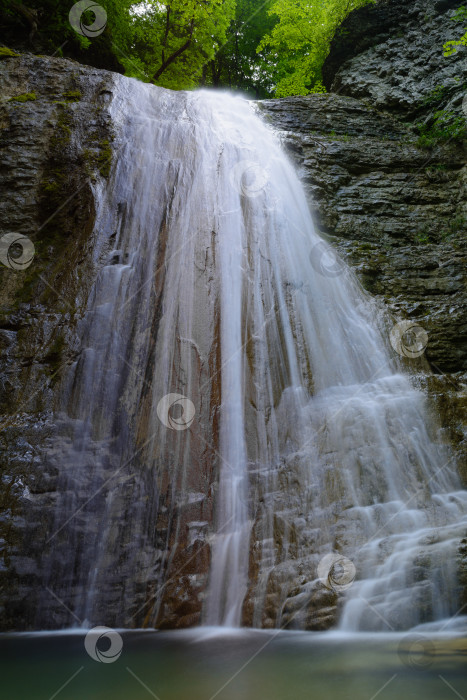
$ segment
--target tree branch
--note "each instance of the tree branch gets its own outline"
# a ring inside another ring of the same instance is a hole
[[[162,74],[182,53],[188,49],[191,44],[195,23],[193,18],[190,23],[190,29],[189,36],[186,42],[170,56],[165,60],[163,60],[162,64],[152,78],[152,82],[156,81]]]
[[[162,51],[162,62],[164,65],[165,59],[165,49],[167,45],[168,38],[170,26],[170,16],[171,8],[169,4],[167,7],[166,24],[164,37],[162,43],[163,48]]]
[[[38,30],[39,18],[39,11],[35,9],[24,6],[24,5],[13,2],[11,5],[12,9],[22,16],[28,23],[30,27],[29,41],[32,42],[33,39]]]

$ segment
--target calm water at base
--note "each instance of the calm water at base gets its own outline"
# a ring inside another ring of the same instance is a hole
[[[38,700],[144,700],[215,700],[321,700],[326,697],[335,700],[433,700],[467,699],[467,636],[409,633],[392,635],[274,632],[200,628],[186,632],[119,631],[123,644],[121,655],[111,663],[94,661],[84,648],[85,631],[5,635],[0,635],[0,665],[2,696],[11,700],[34,698]],[[105,653],[105,640],[100,640],[101,650]]]

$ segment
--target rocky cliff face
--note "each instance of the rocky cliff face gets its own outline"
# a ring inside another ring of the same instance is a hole
[[[465,49],[449,58],[443,56],[442,45],[459,34],[451,18],[461,2],[446,0],[408,3],[397,0],[383,1],[350,14],[334,43],[323,71],[329,94],[264,101],[258,106],[265,118],[281,133],[283,142],[297,165],[321,232],[355,271],[362,284],[394,320],[407,319],[427,330],[429,341],[425,354],[433,373],[422,370],[410,359],[406,368],[413,373],[414,381],[429,395],[436,419],[442,424],[446,440],[456,447],[463,482],[467,485],[467,309],[466,276],[467,210],[466,197],[467,179],[465,131],[459,139],[445,133],[428,144],[420,136],[432,129],[438,112],[466,125],[465,99],[467,84]],[[311,629],[325,629],[335,621],[338,602],[330,590],[309,592],[307,564],[296,560],[292,551],[282,565],[274,569],[265,587],[264,625],[276,625],[278,608],[284,625],[300,611],[301,624]],[[276,546],[280,549],[285,531],[292,532],[291,543],[298,543],[303,535],[299,523],[288,517],[286,509],[275,522]],[[282,474],[289,491],[293,493],[294,471],[294,464]],[[294,590],[287,590],[287,580],[296,580]],[[277,501],[287,507],[278,490]]]
[[[463,5],[459,0],[416,0],[410,3],[399,0],[380,0],[374,5],[369,5],[351,14],[342,24],[323,69],[323,78],[328,90],[343,95],[369,100],[376,109],[393,111],[400,117],[416,118],[423,114],[440,109],[460,109],[466,88],[465,83],[467,76],[464,50],[460,50],[448,58],[443,56],[443,46],[446,41],[460,37],[464,24],[452,21],[459,7]]]
[[[124,254],[114,250],[116,230],[110,227],[107,238],[95,227],[97,204],[110,172],[113,155],[118,148],[108,108],[116,75],[67,61],[28,56],[5,58],[1,64],[0,147],[2,165],[0,178],[2,234],[25,235],[35,246],[34,262],[23,270],[1,265],[0,322],[2,438],[1,449],[2,492],[0,585],[2,590],[1,629],[56,628],[79,624],[84,620],[69,611],[82,609],[82,594],[98,551],[99,529],[106,526],[92,515],[107,512],[113,538],[105,560],[96,583],[105,596],[105,610],[91,610],[115,626],[190,626],[200,620],[201,590],[206,584],[209,550],[202,541],[212,519],[211,500],[215,456],[208,446],[214,444],[215,411],[208,401],[197,407],[199,422],[207,427],[204,441],[192,450],[198,455],[197,470],[184,485],[175,446],[166,441],[165,469],[158,483],[158,517],[155,531],[144,527],[151,519],[147,503],[154,501],[155,486],[144,468],[148,438],[130,448],[137,455],[122,468],[123,452],[105,440],[89,439],[81,456],[71,447],[75,434],[72,411],[63,412],[63,396],[71,396],[61,383],[80,356],[82,326],[92,287],[102,266],[118,263]],[[137,377],[127,393],[128,413],[140,411],[142,424],[155,411],[149,390],[136,396]],[[144,331],[151,336],[150,349],[155,345],[164,280],[162,272],[153,283],[153,322]],[[117,474],[118,492],[110,505],[107,490],[92,482],[95,461],[104,461],[104,485]],[[161,231],[158,269],[162,270],[166,244],[164,215],[170,204],[156,200]],[[216,394],[217,357],[210,357],[209,367],[200,369],[200,380]],[[59,501],[73,503],[74,519],[69,527],[57,518]],[[132,225],[125,213],[126,201],[120,202],[114,213],[121,229]],[[184,355],[183,339],[178,338],[176,355]],[[140,530],[136,547],[132,526],[136,521]],[[134,328],[131,316],[125,320],[126,328]],[[150,428],[143,424],[140,432],[147,437]],[[194,366],[199,364],[194,351]]]
[[[76,323],[85,307],[90,288],[100,263],[93,246],[92,234],[95,212],[95,192],[108,171],[112,134],[106,107],[109,74],[68,61],[26,56],[20,58],[5,58],[0,65],[1,102],[0,106],[1,202],[1,233],[26,235],[35,247],[34,263],[23,271],[1,266],[0,352],[2,365],[0,382],[2,499],[1,533],[2,629],[33,627],[38,598],[45,592],[41,574],[41,555],[54,514],[57,491],[58,468],[44,461],[43,453],[54,446],[56,423],[53,417],[60,375],[72,360],[77,348]]]
[[[330,94],[267,101],[258,105],[263,115],[282,135],[284,143],[296,161],[320,229],[355,270],[363,285],[395,319],[407,318],[422,326],[430,335],[426,355],[434,374],[418,369],[414,378],[432,397],[433,409],[443,423],[445,439],[456,446],[466,482],[467,336],[465,277],[467,221],[465,147],[460,139],[436,139],[427,150],[415,125],[418,121],[432,128],[434,110],[461,115],[465,89],[465,53],[443,59],[442,43],[456,35],[451,15],[461,3],[429,0],[409,4],[390,0],[352,14],[334,45],[324,71]],[[72,623],[68,612],[45,590],[40,554],[53,522],[60,466],[58,451],[52,461],[43,459],[56,448],[58,426],[55,411],[61,375],[75,358],[79,345],[77,325],[84,312],[91,285],[113,245],[97,250],[92,236],[96,195],[108,175],[114,134],[108,111],[113,75],[68,61],[23,55],[0,61],[0,146],[1,234],[13,232],[30,237],[36,249],[34,265],[21,272],[0,266],[0,384],[2,471],[1,559],[2,629],[34,628],[39,597],[44,603],[53,627]],[[250,598],[245,605],[245,622],[271,626],[286,619],[307,596],[306,582],[309,572],[294,561],[294,546],[302,536],[300,518],[292,526],[279,514],[275,519],[271,555],[291,542],[283,568],[276,568],[264,587],[264,619],[254,620]],[[200,562],[167,587],[157,623],[162,626],[193,625],[199,620],[209,549],[204,547]],[[308,601],[302,622],[310,629],[327,628],[335,619],[337,596],[326,589]],[[178,568],[206,536],[206,514],[196,500],[188,498],[183,522],[199,522],[200,533],[190,531],[172,559]],[[294,470],[301,467],[293,464],[281,474],[281,488],[294,492]],[[284,587],[292,566],[297,566],[295,589]],[[255,550],[251,553],[251,571],[255,572]],[[141,595],[151,597],[154,591],[142,591]],[[211,460],[200,448],[202,460]],[[143,617],[134,624],[149,624]]]
[[[430,390],[451,439],[459,447],[462,465],[466,464],[466,411],[467,329],[466,306],[467,178],[465,132],[458,139],[449,132],[427,144],[420,136],[433,125],[434,114],[442,112],[466,124],[465,100],[467,84],[465,49],[450,57],[443,57],[443,43],[460,34],[451,18],[461,3],[447,0],[409,3],[388,0],[352,13],[343,25],[340,36],[336,40],[323,70],[330,94],[265,101],[259,106],[274,127],[283,133],[283,139],[298,167],[323,235],[334,244],[342,257],[355,269],[364,287],[397,319],[409,319],[425,329],[430,339],[425,353],[434,374],[419,380]]]

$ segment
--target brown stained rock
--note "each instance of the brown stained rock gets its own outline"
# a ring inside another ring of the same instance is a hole
[[[315,631],[322,631],[328,629],[335,624],[337,616],[337,605],[338,595],[333,591],[328,589],[321,584],[317,584],[313,586],[306,584],[298,592],[294,591],[295,595],[288,597],[286,602],[282,610],[282,626],[286,628],[304,628]]]
[[[199,598],[199,592],[205,581],[201,581],[193,576],[184,576],[175,583],[169,583],[160,612],[160,616],[156,626],[161,629],[179,629],[193,626],[201,623],[201,610],[202,604]]]

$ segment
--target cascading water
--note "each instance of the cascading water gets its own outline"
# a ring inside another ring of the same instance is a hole
[[[460,604],[456,559],[459,543],[467,532],[467,494],[461,490],[453,460],[433,432],[423,397],[398,368],[398,358],[385,339],[384,323],[350,272],[342,266],[326,267],[327,246],[316,234],[301,185],[277,140],[245,100],[215,93],[176,93],[116,77],[111,112],[116,128],[113,171],[107,188],[100,195],[94,239],[96,264],[101,266],[81,326],[81,350],[64,383],[61,408],[62,431],[51,459],[60,466],[62,493],[50,542],[48,584],[80,621],[124,626],[193,624],[202,619],[209,624],[272,626],[297,624],[311,628],[335,622],[336,590],[341,589],[340,625],[347,629],[405,628],[455,614]],[[354,566],[357,581],[333,586],[321,575],[326,556],[337,552]]]

